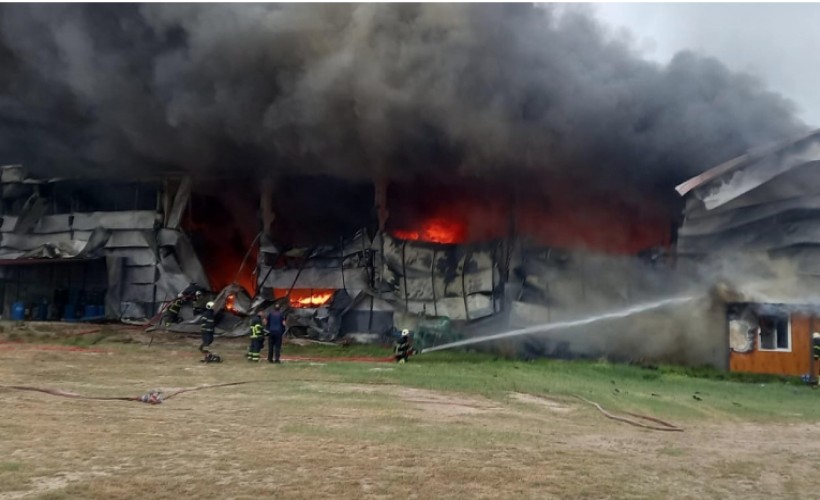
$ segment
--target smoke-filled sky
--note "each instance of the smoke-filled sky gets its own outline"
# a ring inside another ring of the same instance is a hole
[[[43,173],[187,171],[233,174],[244,171],[323,173],[363,178],[450,174],[509,177],[514,172],[571,174],[602,185],[638,184],[665,188],[753,146],[794,135],[805,127],[789,101],[766,88],[757,78],[731,71],[721,61],[684,51],[662,64],[645,59],[639,47],[601,27],[590,8],[519,5],[378,4],[352,5],[285,4],[6,5],[0,6],[0,163],[24,163]]]
[[[689,49],[718,58],[732,69],[748,72],[758,77],[773,89],[784,94],[795,101],[800,116],[814,126],[820,125],[820,104],[817,100],[817,82],[820,78],[820,35],[816,25],[820,19],[820,4],[804,3],[673,3],[658,4],[638,3],[609,3],[596,5],[594,9],[598,18],[614,27],[623,27],[632,33],[636,45],[645,57],[661,62],[667,62],[680,50]]]

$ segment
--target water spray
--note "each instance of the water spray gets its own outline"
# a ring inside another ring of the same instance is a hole
[[[545,323],[524,328],[481,337],[471,338],[423,349],[420,353],[425,353],[507,338],[530,334],[547,332],[553,330],[587,325],[600,321],[627,317],[635,314],[649,311],[667,306],[684,304],[697,298],[697,296],[686,296],[665,299],[653,302],[645,303],[610,312],[570,321],[551,323]]]

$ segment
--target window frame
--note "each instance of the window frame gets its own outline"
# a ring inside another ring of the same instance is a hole
[[[762,352],[784,352],[782,353],[792,352],[793,343],[792,340],[791,315],[789,313],[785,316],[788,346],[787,348],[780,348],[776,347],[772,349],[764,348],[761,337],[762,333],[762,328],[758,327],[757,338],[757,349]],[[758,324],[761,318],[773,318],[779,322],[780,317],[775,315],[758,315]],[[775,337],[775,346],[777,345],[777,338]],[[777,333],[775,329],[775,335],[776,337]],[[777,323],[775,323],[775,328],[776,328]]]

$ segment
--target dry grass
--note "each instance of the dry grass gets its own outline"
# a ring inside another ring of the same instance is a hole
[[[238,380],[258,380],[252,384],[187,393],[156,407],[138,403],[73,400],[42,394],[0,390],[0,499],[25,498],[371,498],[810,498],[818,491],[820,481],[814,471],[820,452],[812,439],[819,428],[815,423],[765,423],[733,419],[731,423],[706,417],[687,423],[686,433],[653,433],[610,421],[582,403],[506,392],[496,397],[387,384],[352,383],[331,363],[286,363],[282,366],[252,365],[237,361],[208,366],[200,364],[189,343],[161,343],[149,349],[142,345],[104,345],[105,352],[45,351],[32,344],[0,351],[0,378],[4,383],[46,386],[96,395],[131,396],[155,387],[170,388]],[[377,374],[411,367],[362,363],[359,371]],[[231,359],[239,360],[244,343],[222,348]]]

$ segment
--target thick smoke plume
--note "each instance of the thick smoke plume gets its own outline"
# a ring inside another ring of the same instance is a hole
[[[509,175],[511,170],[560,172],[605,185],[668,186],[758,144],[787,137],[805,128],[795,117],[791,104],[748,76],[731,72],[716,60],[681,52],[666,67],[642,60],[626,41],[614,38],[585,10],[526,5],[4,5],[0,16],[0,163],[22,162],[44,173],[93,173],[195,171],[203,173],[301,172],[365,178],[452,174],[471,176]]]

